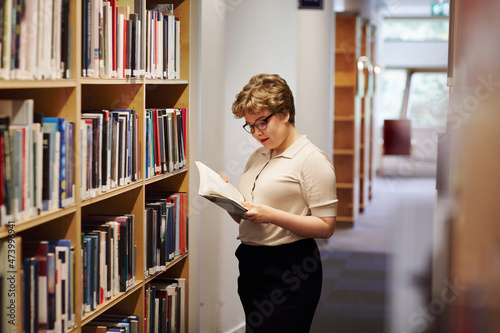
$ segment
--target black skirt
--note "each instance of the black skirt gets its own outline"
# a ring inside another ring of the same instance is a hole
[[[245,312],[247,333],[280,332],[298,332],[303,333],[309,331],[320,296],[322,285],[322,265],[318,248],[314,239],[304,239],[293,243],[276,246],[256,246],[241,244],[235,252],[239,262],[238,292]]]

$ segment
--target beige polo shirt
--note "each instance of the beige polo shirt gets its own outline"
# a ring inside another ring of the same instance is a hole
[[[337,201],[334,167],[328,156],[304,136],[302,136],[280,155],[270,158],[271,151],[263,147],[259,148],[250,156],[239,184],[239,189],[247,202],[267,205],[291,213],[305,216],[310,215],[321,217],[332,217],[337,215]],[[244,244],[257,245],[277,245],[290,243],[304,238],[273,224],[256,224],[246,220],[241,220],[239,227],[239,238]]]

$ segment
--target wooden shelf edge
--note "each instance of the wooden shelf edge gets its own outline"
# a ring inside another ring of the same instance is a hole
[[[121,301],[136,291],[143,287],[144,284],[143,281],[137,281],[135,285],[125,292],[121,292],[115,295],[112,299],[105,301],[101,304],[97,305],[96,309],[91,312],[84,314],[82,318],[80,326],[84,326],[90,322],[98,316],[102,314]]]
[[[354,155],[355,153],[356,152],[352,149],[334,149],[333,153],[335,154],[333,155]]]
[[[186,167],[175,171],[162,174],[154,176],[145,180],[145,185],[148,185],[174,176],[179,174],[184,173],[188,171],[188,167]]]
[[[140,85],[144,84],[144,79],[142,78],[99,78],[81,77],[79,82],[83,85],[113,85],[128,84],[132,85],[136,84]]]
[[[344,115],[346,116],[342,115],[343,116],[339,115],[335,115],[334,117],[334,121],[354,121],[355,119],[353,115]]]
[[[144,281],[144,284],[146,284],[150,282],[158,277],[170,269],[178,263],[187,258],[188,254],[189,253],[185,253],[178,256],[172,261],[167,263],[165,270],[163,270],[152,275],[146,277]]]
[[[148,84],[152,85],[156,84],[165,85],[186,85],[190,82],[188,80],[178,79],[173,79],[175,80],[169,79],[170,80],[152,79],[145,79],[145,83]]]
[[[118,187],[105,192],[95,197],[89,198],[81,201],[81,207],[86,206],[115,196],[120,194],[125,193],[131,190],[142,186],[143,184],[143,180],[139,180],[134,182],[127,185],[121,186]]]
[[[53,80],[0,80],[0,89],[30,89],[53,88],[73,88],[77,86],[77,83],[75,79],[55,79]]]
[[[132,85],[136,84],[140,85],[144,84],[155,85],[186,85],[190,82],[188,80],[176,79],[175,80],[169,79],[157,79],[135,78],[99,78],[81,77],[79,82],[83,85],[113,85],[128,84]]]
[[[338,188],[336,189],[353,189],[354,186],[353,183],[337,183],[336,187]]]
[[[53,220],[76,212],[77,210],[76,206],[77,205],[73,204],[67,207],[51,211],[43,212],[39,215],[20,221],[15,221],[14,229],[16,233],[38,226]],[[9,233],[9,226],[4,226],[0,228],[0,239],[8,237]]]
[[[336,220],[339,222],[354,222],[354,218],[351,216],[337,216]]]

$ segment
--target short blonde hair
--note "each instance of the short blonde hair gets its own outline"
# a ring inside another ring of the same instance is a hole
[[[257,74],[246,84],[241,92],[236,95],[236,99],[232,106],[232,111],[236,118],[242,118],[246,114],[254,114],[266,109],[270,110],[272,114],[278,115],[282,117],[289,113],[289,123],[295,124],[295,108],[293,95],[287,83],[283,78],[276,74]]]

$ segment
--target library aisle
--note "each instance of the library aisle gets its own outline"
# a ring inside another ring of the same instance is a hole
[[[401,262],[401,257],[412,253],[415,265],[426,264],[426,251],[414,251],[415,244],[407,242],[407,237],[416,238],[417,234],[413,234],[415,221],[428,228],[431,224],[434,210],[435,190],[435,178],[386,178],[376,178],[374,186],[376,190],[372,199],[353,227],[338,225],[335,233],[330,240],[318,243],[320,247],[324,264],[323,291],[311,330],[312,333],[341,332],[355,333],[360,332],[389,332],[391,323],[389,319],[394,317],[390,307],[391,302],[400,303],[390,295],[390,281],[400,283],[407,277],[408,270],[392,269]],[[409,297],[418,297],[418,290],[408,288]],[[420,244],[424,244],[430,240],[422,236],[417,239]],[[416,301],[409,302],[410,305],[419,303]],[[425,235],[426,231],[422,229],[421,235]],[[402,249],[399,244],[406,244]]]

